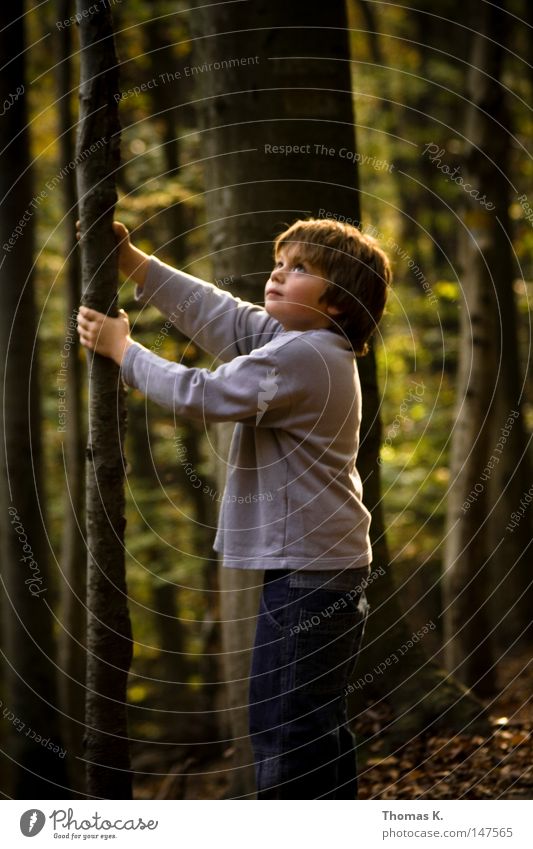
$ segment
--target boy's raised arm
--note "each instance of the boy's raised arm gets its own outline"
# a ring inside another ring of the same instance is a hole
[[[242,300],[214,285],[187,273],[177,270],[153,256],[149,256],[130,243],[128,230],[119,222],[114,222],[114,231],[119,243],[119,264],[121,272],[136,283],[135,300],[154,305],[175,326],[204,350],[223,361],[229,361],[236,356],[250,353],[254,349],[265,344],[283,329],[281,324],[270,316],[262,307]]]
[[[142,251],[131,244],[128,252],[124,261],[120,261],[120,269],[125,276],[136,284],[141,291],[144,286],[150,261],[150,257]]]

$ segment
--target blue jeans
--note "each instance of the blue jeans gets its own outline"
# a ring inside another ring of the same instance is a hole
[[[266,570],[257,626],[250,680],[250,732],[255,761],[258,799],[357,799],[357,766],[354,736],[347,725],[345,692],[356,665],[369,609],[365,594],[360,584],[367,572],[363,570],[346,570],[342,573]]]

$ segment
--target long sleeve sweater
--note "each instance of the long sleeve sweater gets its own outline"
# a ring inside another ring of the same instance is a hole
[[[128,348],[120,369],[125,382],[176,415],[204,422],[236,422],[229,451],[225,491],[222,497],[214,548],[222,556],[224,566],[252,569],[292,569],[315,570],[368,569],[372,558],[369,536],[370,514],[362,502],[362,485],[356,466],[361,416],[361,390],[356,359],[347,340],[327,328],[289,332],[264,309],[151,257],[144,286],[135,288],[135,298],[142,303],[155,305],[167,320],[220,363],[216,368],[194,368],[166,360],[137,343]]]

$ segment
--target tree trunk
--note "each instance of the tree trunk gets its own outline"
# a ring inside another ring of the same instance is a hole
[[[88,613],[87,656],[86,749],[88,793],[96,797],[125,799],[132,797],[126,709],[126,687],[132,652],[132,637],[127,601],[124,555],[124,470],[125,394],[117,366],[110,359],[89,353],[89,425],[87,456],[87,532],[88,554],[87,609]],[[117,259],[112,223],[116,200],[115,175],[120,159],[120,128],[118,116],[118,67],[115,53],[111,12],[102,4],[86,9],[83,0],[77,0],[77,10],[80,16],[81,70],[80,101],[80,120],[77,144],[77,181],[81,229],[83,302],[90,307],[113,316],[117,314]]]
[[[53,590],[47,559],[48,554],[42,474],[41,424],[35,299],[32,273],[34,258],[34,217],[44,196],[35,196],[31,178],[27,99],[24,76],[25,64],[24,12],[19,5],[5,5],[0,15],[0,46],[5,63],[0,79],[0,102],[5,105],[1,126],[0,185],[0,243],[4,246],[0,263],[0,382],[2,386],[0,472],[0,524],[2,600],[2,752],[0,787],[1,795],[17,799],[52,799],[69,797],[65,763],[66,752],[61,741],[53,630]]]
[[[74,226],[77,218],[76,185],[74,170],[69,169],[62,183],[66,250],[67,257],[64,274],[66,303],[65,333],[60,376],[58,384],[63,416],[59,428],[63,434],[62,459],[66,477],[65,500],[61,558],[61,628],[59,636],[59,666],[63,673],[60,678],[61,701],[64,713],[63,726],[67,748],[75,758],[83,755],[83,729],[85,704],[86,622],[85,598],[86,594],[85,543],[83,535],[85,491],[84,471],[85,467],[84,425],[81,400],[81,362],[79,354],[80,347],[76,327],[76,316],[81,298],[80,276],[81,272]],[[74,123],[71,94],[73,88],[72,69],[72,27],[65,27],[56,33],[58,50],[61,60],[57,66],[58,103],[60,134],[60,159],[62,168],[75,160],[75,155],[72,128]],[[81,792],[85,791],[85,777],[79,766],[68,775],[71,786]],[[57,4],[57,20],[66,20],[72,15],[72,0],[60,0]]]
[[[491,444],[495,447],[503,436],[506,442],[487,485],[490,505],[488,521],[490,551],[497,550],[491,583],[494,593],[489,602],[494,653],[497,658],[503,656],[515,641],[533,638],[531,611],[533,607],[533,584],[531,578],[531,542],[533,538],[533,510],[527,510],[515,524],[512,515],[517,511],[533,480],[530,449],[531,437],[527,432],[523,412],[523,406],[527,392],[521,363],[517,312],[513,280],[521,273],[516,266],[511,236],[512,230],[509,211],[512,202],[511,189],[511,145],[514,135],[506,88],[491,85],[481,95],[480,103],[493,117],[493,121],[484,120],[478,128],[482,135],[480,139],[473,134],[472,141],[478,144],[486,154],[479,180],[483,191],[494,199],[498,221],[486,260],[493,282],[497,304],[499,326],[495,337],[499,359],[494,381],[496,394],[493,410]],[[503,45],[507,43],[508,13],[493,9],[493,38]],[[501,79],[502,49],[487,59],[495,80]],[[510,429],[505,427],[509,415],[514,423]],[[483,86],[487,86],[485,77],[480,74]]]
[[[241,5],[237,22],[234,9],[221,4],[200,7],[199,1],[191,18],[200,72],[197,77],[201,94],[199,110],[205,147],[206,204],[215,278],[231,281],[233,293],[246,300],[262,301],[264,284],[272,267],[272,239],[285,225],[300,217],[344,216],[357,225],[360,218],[351,87],[344,4],[328,6],[297,2],[288,4],[277,1]],[[247,738],[248,671],[261,578],[257,572],[221,569],[221,578],[222,600],[231,728],[237,748],[232,796],[253,794],[252,760]],[[401,692],[419,723],[438,716],[464,694],[452,681],[445,694],[442,686],[438,698],[431,698],[435,679],[442,684],[445,675],[430,664],[420,664],[412,687],[426,698],[425,711],[416,711],[411,693]],[[383,621],[376,599],[377,585],[367,591],[376,613],[370,620],[380,661],[391,652],[391,628],[403,643],[411,634],[397,603],[386,606],[388,621]],[[379,417],[376,413],[360,454],[360,465],[373,471],[375,486],[379,488]],[[373,359],[359,360],[365,383],[363,410],[379,409]],[[368,482],[364,498],[374,508],[373,537],[376,545],[375,528],[383,526],[379,499]],[[378,581],[381,598],[394,598],[395,587],[387,571]],[[229,427],[218,426],[217,456],[226,457]],[[389,690],[403,682],[403,671],[391,668],[386,684]],[[223,491],[224,468],[221,463],[219,487]],[[293,146],[288,154],[276,145]],[[474,714],[478,705],[467,699]],[[394,700],[400,713],[405,705]]]
[[[444,576],[446,664],[449,670],[457,674],[464,683],[487,695],[495,691],[495,658],[519,636],[530,618],[531,600],[527,552],[531,539],[531,518],[526,515],[514,534],[506,533],[506,526],[531,482],[521,407],[521,385],[507,209],[509,204],[508,169],[509,155],[508,116],[501,79],[504,50],[502,36],[506,15],[495,5],[475,11],[477,30],[468,81],[467,141],[464,179],[488,199],[484,205],[470,198],[466,209],[461,244],[463,302],[456,421],[452,439],[451,481]]]

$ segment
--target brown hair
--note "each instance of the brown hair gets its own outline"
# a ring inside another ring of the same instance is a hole
[[[299,244],[302,256],[319,269],[328,285],[318,301],[341,309],[341,314],[332,316],[332,330],[346,337],[350,342],[355,354],[364,355],[368,352],[368,342],[384,312],[388,291],[391,284],[392,274],[388,257],[374,238],[363,233],[354,226],[329,219],[297,220],[274,240],[274,255],[276,259],[281,248],[293,244]]]

